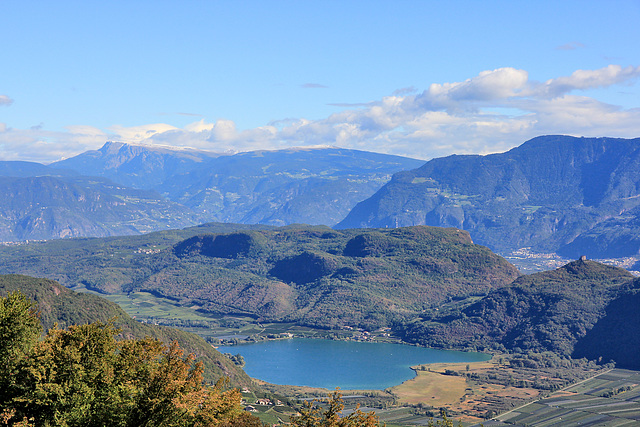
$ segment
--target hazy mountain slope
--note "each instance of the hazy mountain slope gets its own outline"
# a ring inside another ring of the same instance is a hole
[[[0,241],[12,241],[90,236],[131,235],[171,227],[183,227],[197,222],[197,216],[184,207],[163,200],[155,193],[147,191],[127,189],[100,178],[39,176],[22,178],[0,177]]]
[[[99,321],[105,323],[112,319],[116,319],[115,324],[123,330],[123,335],[128,338],[142,338],[149,336],[159,339],[165,342],[178,341],[183,349],[189,353],[194,353],[205,365],[207,381],[214,381],[223,376],[229,376],[234,386],[249,386],[252,382],[250,378],[227,358],[223,356],[201,338],[186,332],[171,328],[138,323],[130,317],[116,304],[94,295],[78,293],[72,291],[51,280],[17,275],[0,275],[0,296],[5,296],[11,292],[18,290],[37,303],[45,330],[51,328],[56,321],[61,329],[74,324],[84,324]]]
[[[167,228],[181,227],[211,221],[281,225],[300,223],[332,225],[344,217],[356,203],[367,198],[388,181],[393,173],[422,165],[422,161],[407,158],[353,150],[324,148],[259,151],[229,155],[186,149],[163,148],[108,141],[103,147],[47,166],[28,162],[0,162],[0,177],[5,176],[0,196],[12,196],[0,203],[0,224],[5,228],[0,234],[0,241],[127,235]],[[131,189],[155,189],[174,204],[161,199],[158,194]],[[118,184],[112,184],[106,180],[88,177],[107,177]]]
[[[358,204],[338,226],[342,228],[353,227],[389,227],[421,224],[457,227],[469,231],[475,241],[500,252],[528,246],[545,251],[560,251],[565,255],[577,257],[584,249],[592,249],[587,255],[596,258],[605,254],[620,256],[640,251],[640,243],[633,238],[639,231],[634,222],[640,201],[640,139],[590,138],[576,138],[565,136],[543,136],[531,140],[505,153],[483,156],[452,156],[431,160],[418,169],[399,173],[372,197]],[[610,230],[606,221],[622,221],[630,227],[624,239],[617,238],[618,246],[593,244],[593,236],[589,237],[590,230],[599,225]],[[567,246],[581,236],[584,243]]]
[[[109,141],[99,150],[90,151],[50,165],[72,169],[84,175],[103,176],[130,187],[146,189],[154,188],[170,200],[184,205],[203,215],[203,221],[218,221],[240,223],[261,223],[277,225],[300,223],[332,225],[341,220],[356,203],[367,198],[388,181],[393,173],[419,166],[423,161],[401,157],[361,151],[330,148],[291,149],[270,151],[256,151],[231,155],[145,146],[139,146]]]
[[[387,230],[348,230],[337,232],[326,227],[285,227],[273,229],[256,229],[219,234],[202,234],[203,229],[191,229],[192,236],[174,244],[168,239],[161,245],[144,245],[144,236],[131,237],[137,244],[125,246],[127,238],[52,242],[0,250],[1,271],[12,272],[56,278],[69,287],[80,283],[92,289],[104,292],[149,291],[180,304],[214,313],[239,313],[270,321],[288,321],[327,327],[341,325],[384,326],[400,316],[433,307],[452,297],[486,294],[490,290],[509,283],[519,274],[514,267],[485,248],[472,243],[467,233],[459,230],[424,227]],[[158,242],[164,233],[156,233],[148,239]]]
[[[83,175],[90,176],[103,176],[125,186],[143,189],[150,189],[164,182],[172,176],[188,172],[206,160],[221,155],[217,153],[188,149],[166,148],[150,146],[135,145],[118,142],[108,142],[98,150],[91,150],[61,161],[55,162],[49,165],[53,168],[64,168],[74,170]]]
[[[11,177],[25,177],[48,176],[73,176],[78,174],[70,170],[54,168],[35,162],[17,161],[0,161],[0,176]]]
[[[408,340],[431,346],[446,347],[470,347],[503,349],[519,351],[552,351],[565,356],[571,356],[579,341],[584,341],[595,334],[595,326],[606,320],[611,313],[607,308],[624,298],[634,277],[624,270],[591,261],[575,261],[555,270],[519,277],[511,285],[490,292],[487,296],[467,306],[428,314],[402,325],[398,332]],[[632,348],[621,342],[615,348],[626,348],[623,353],[640,363],[638,347]],[[632,322],[614,333],[624,336],[637,332]],[[593,345],[602,339],[591,339]],[[601,350],[594,349],[590,355]]]
[[[388,181],[393,173],[421,165],[422,161],[401,157],[361,151],[332,148],[317,148],[313,149],[292,149],[273,151],[256,151],[211,159],[200,168],[186,175],[176,177],[159,188],[169,199],[179,202],[207,216],[212,221],[282,225],[297,223],[333,225],[345,216],[356,203],[367,198]]]

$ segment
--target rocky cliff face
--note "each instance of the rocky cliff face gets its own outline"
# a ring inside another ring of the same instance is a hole
[[[69,178],[43,176],[22,178],[0,177],[0,241],[42,240],[56,238],[81,237],[94,237],[137,234],[165,228],[170,225],[174,228],[187,226],[197,222],[197,217],[184,207],[162,200],[157,193],[123,188],[103,179]]]
[[[391,181],[370,198],[358,204],[337,227],[394,227],[420,224],[457,227],[469,231],[474,241],[498,251],[506,251],[529,246],[542,251],[558,251],[575,258],[584,252],[591,257],[606,255],[620,256],[639,252],[640,244],[633,236],[640,234],[636,219],[640,202],[640,139],[590,138],[576,138],[565,136],[543,136],[531,140],[505,153],[483,156],[453,156],[431,160],[418,169],[397,173]],[[611,229],[622,223],[626,225],[623,235],[611,236]],[[615,248],[606,242],[627,242]],[[603,228],[596,234],[589,233],[597,227]],[[607,239],[597,239],[603,235],[609,235]]]

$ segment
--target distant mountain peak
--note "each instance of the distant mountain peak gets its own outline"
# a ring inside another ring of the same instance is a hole
[[[107,154],[114,154],[123,149],[124,148],[140,151],[147,151],[169,153],[188,153],[188,152],[205,154],[210,157],[216,157],[222,155],[227,155],[234,154],[229,151],[215,151],[203,150],[191,147],[185,147],[155,144],[148,144],[131,142],[115,141],[107,141],[98,151]]]
[[[91,150],[70,158],[51,164],[54,168],[67,168],[88,176],[103,176],[121,184],[136,188],[149,189],[163,182],[169,175],[184,173],[193,169],[194,165],[200,165],[205,161],[225,154],[186,148],[180,148],[131,143],[118,141],[108,141],[99,150]]]
[[[127,144],[123,142],[113,141],[108,141],[97,151],[99,151],[105,154],[111,154],[115,153]]]

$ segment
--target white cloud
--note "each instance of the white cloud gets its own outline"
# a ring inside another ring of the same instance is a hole
[[[163,123],[129,127],[113,126],[104,131],[88,126],[69,126],[66,132],[53,133],[40,129],[18,130],[0,126],[0,154],[4,159],[53,160],[97,148],[108,140],[195,148],[219,152],[285,148],[295,146],[329,145],[409,156],[425,159],[452,154],[487,153],[503,151],[520,144],[530,138],[544,134],[563,134],[593,136],[640,137],[640,108],[626,109],[571,92],[631,83],[640,75],[640,67],[611,65],[597,70],[578,70],[567,76],[561,76],[542,83],[529,79],[528,71],[511,68],[501,68],[486,71],[460,82],[434,83],[421,93],[412,88],[402,89],[377,101],[348,107],[321,120],[298,118],[283,119],[258,128],[240,130],[232,120],[222,119],[212,122],[202,119],[180,128]]]
[[[427,92],[422,95],[426,98],[436,100],[471,101],[486,101],[511,97],[516,95],[518,90],[522,89],[526,84],[528,80],[528,72],[512,68],[501,68],[490,71],[483,71],[477,76],[460,83],[432,84]]]
[[[27,129],[17,129],[9,127],[4,124],[0,126],[0,160],[20,160],[46,163],[75,155],[85,151],[97,148],[105,142],[106,135],[98,129],[87,126],[67,126],[67,131],[61,132],[47,131],[38,126]]]
[[[0,105],[4,105],[8,106],[12,104],[13,103],[13,99],[5,95],[0,95]]]
[[[630,81],[640,76],[640,66],[636,67],[630,66],[623,68],[619,65],[611,65],[597,70],[578,70],[574,72],[569,76],[565,76],[554,79],[550,79],[536,89],[539,95],[550,97],[558,97],[575,90],[582,90],[605,87]]]
[[[118,125],[111,126],[108,130],[115,135],[117,139],[129,142],[141,142],[147,140],[155,135],[169,131],[179,129],[175,127],[167,124],[159,123],[157,124],[152,124],[129,127],[125,127]]]
[[[189,132],[200,132],[209,131],[213,129],[215,125],[215,124],[211,123],[207,123],[204,119],[201,119],[200,121],[189,124],[185,126],[185,130]]]

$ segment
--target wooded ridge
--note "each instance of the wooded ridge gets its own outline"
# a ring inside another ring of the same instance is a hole
[[[516,268],[484,247],[473,244],[468,233],[459,230],[420,226],[400,229],[346,230],[336,231],[326,227],[295,226],[275,228],[241,227],[235,232],[205,233],[209,231],[232,229],[229,224],[212,224],[180,231],[157,232],[144,236],[99,239],[62,240],[0,248],[1,272],[12,272],[52,278],[70,287],[80,284],[100,293],[147,291],[185,306],[195,306],[204,312],[224,314],[239,313],[265,321],[285,321],[325,328],[348,326],[375,328],[387,326],[400,317],[434,307],[450,299],[485,294],[490,290],[509,283],[519,275]]]

